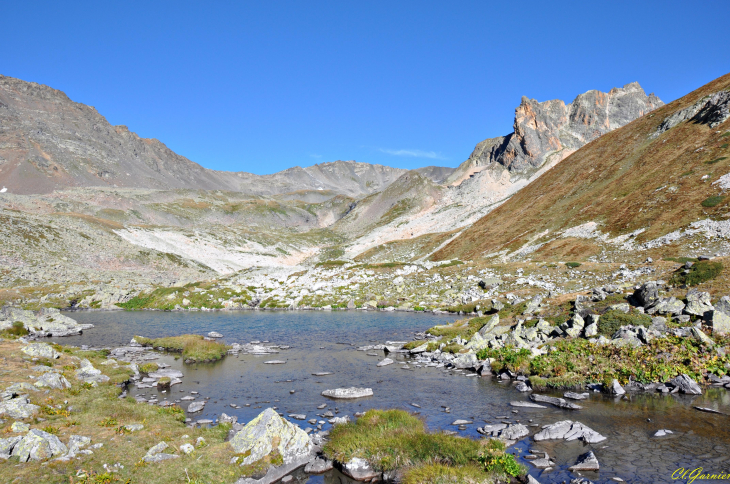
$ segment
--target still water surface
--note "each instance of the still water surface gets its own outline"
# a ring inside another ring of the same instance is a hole
[[[76,312],[70,315],[80,322],[96,325],[82,335],[55,339],[61,344],[113,347],[127,344],[134,335],[155,337],[216,331],[224,335],[225,343],[243,343],[258,340],[292,347],[276,355],[227,357],[218,363],[187,365],[169,355],[159,359],[184,373],[183,383],[173,387],[171,394],[158,394],[156,389],[131,389],[130,393],[172,400],[194,391],[211,398],[203,411],[194,415],[192,419],[217,418],[223,411],[245,423],[269,406],[276,406],[280,412],[305,414],[307,419],[316,418],[318,404],[327,403],[333,412],[336,406],[341,416],[372,408],[397,408],[419,412],[431,430],[458,430],[450,424],[457,419],[474,420],[461,435],[479,438],[476,427],[505,420],[542,426],[566,419],[580,421],[609,438],[591,447],[580,442],[551,441],[536,443],[528,436],[513,448],[521,456],[531,449],[547,451],[557,465],[551,472],[534,469],[527,460],[519,459],[541,483],[558,483],[578,477],[567,470],[580,454],[593,449],[600,462],[601,472],[584,474],[594,482],[609,483],[614,476],[633,483],[687,482],[671,479],[675,469],[703,467],[706,472],[730,472],[730,416],[700,413],[692,405],[711,407],[730,415],[730,391],[710,388],[701,396],[641,394],[623,400],[593,393],[578,411],[518,408],[516,414],[508,402],[528,399],[507,383],[434,368],[417,368],[404,356],[398,355],[393,366],[375,367],[385,355],[370,356],[356,347],[392,340],[410,340],[415,332],[456,319],[448,316],[394,312],[325,311],[252,312],[115,312]],[[371,387],[375,396],[351,401],[332,401],[321,396],[322,390],[348,386]],[[308,484],[346,482],[336,471],[324,476],[310,476]],[[658,429],[671,429],[675,434],[661,438],[652,437]],[[264,360],[285,359],[285,365],[265,365]],[[316,378],[311,373],[330,371],[335,374]],[[443,406],[451,407],[451,413],[444,413]],[[230,408],[231,403],[242,406],[238,409]],[[307,422],[296,422],[304,428]]]

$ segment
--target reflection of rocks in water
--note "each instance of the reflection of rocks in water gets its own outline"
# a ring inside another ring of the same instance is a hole
[[[334,469],[324,474],[324,484],[361,484],[361,482],[351,478],[343,474],[336,469]]]

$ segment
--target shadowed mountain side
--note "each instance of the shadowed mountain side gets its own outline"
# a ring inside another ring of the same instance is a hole
[[[478,221],[433,256],[436,261],[457,257],[471,259],[502,251],[535,252],[559,236],[571,237],[577,241],[599,237],[602,231],[612,235],[635,233],[632,239],[639,243],[667,234],[700,219],[723,220],[730,215],[727,197],[722,195],[730,183],[725,180],[730,169],[727,95],[720,92],[730,89],[730,75],[725,75],[680,99],[599,138],[580,149],[514,195],[502,205]],[[681,117],[671,115],[688,108]],[[712,195],[720,198],[707,202]],[[671,117],[677,122],[664,122]]]

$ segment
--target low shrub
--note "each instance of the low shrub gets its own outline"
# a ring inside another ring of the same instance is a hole
[[[483,348],[477,352],[477,358],[483,360],[490,358],[495,359],[492,363],[492,369],[498,371],[506,369],[516,373],[525,372],[529,369],[531,353],[527,348],[517,349],[510,347],[504,347],[502,348]]]
[[[718,205],[723,201],[724,197],[719,195],[714,195],[707,198],[701,202],[701,206],[708,208],[714,207]]]
[[[406,343],[403,348],[407,350],[411,350],[416,348],[428,342],[427,340],[417,340]]]
[[[566,262],[565,265],[569,268],[576,268],[581,266],[581,263],[575,262]]]
[[[506,452],[506,445],[502,441],[494,439],[488,440],[484,450],[480,455],[478,460],[484,467],[485,471],[499,475],[503,475],[515,477],[525,474],[526,470],[516,462],[515,456]]]
[[[139,372],[147,374],[152,373],[158,370],[159,368],[158,364],[154,362],[149,362],[143,364],[139,366]]]
[[[149,346],[175,352],[181,352],[184,359],[195,362],[208,361],[215,361],[223,358],[227,353],[228,347],[222,342],[206,340],[203,336],[187,334],[179,336],[159,338],[153,339],[135,336],[136,341],[145,346]]]
[[[28,335],[29,331],[25,327],[23,323],[19,321],[16,321],[11,324],[11,327],[4,330],[0,331],[0,335],[3,337],[15,339],[16,338]]]
[[[695,262],[690,269],[679,268],[674,274],[670,282],[675,285],[681,285],[685,284],[689,286],[697,285],[715,278],[720,275],[723,269],[722,262],[704,261]]]
[[[649,315],[644,314],[632,313],[627,314],[616,310],[612,310],[600,316],[598,324],[598,330],[599,334],[610,337],[623,326],[630,325],[648,327],[651,325],[652,319]]]

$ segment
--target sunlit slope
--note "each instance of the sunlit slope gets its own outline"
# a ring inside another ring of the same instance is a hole
[[[726,119],[712,128],[708,122],[693,118],[682,122],[655,137],[661,124],[675,112],[706,102],[702,98],[730,89],[730,73],[657,110],[601,137],[583,147],[513,196],[501,206],[481,219],[432,256],[436,260],[455,258],[473,259],[504,250],[512,252],[529,245],[538,245],[553,239],[563,230],[594,221],[601,232],[614,236],[644,229],[635,239],[640,243],[664,235],[699,219],[709,218],[722,220],[730,215],[729,197],[703,203],[711,196],[723,196],[722,183],[716,183],[721,176],[730,172],[730,122]],[[591,255],[589,249],[580,255]]]

